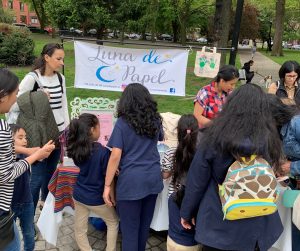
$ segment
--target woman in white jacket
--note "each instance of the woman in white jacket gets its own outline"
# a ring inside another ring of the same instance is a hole
[[[35,91],[39,90],[43,91],[47,94],[52,111],[57,125],[60,132],[63,132],[69,123],[69,119],[67,102],[66,91],[65,78],[62,74],[58,72],[64,64],[64,58],[65,54],[62,45],[51,43],[44,46],[40,56],[36,61],[33,68],[33,71],[27,74],[21,82],[19,88],[18,96],[28,91]],[[40,162],[36,162],[32,166],[31,190],[34,202],[34,208],[36,208],[39,198],[40,188],[41,190],[41,200],[45,202],[48,192],[48,183],[57,165],[60,154],[60,149],[58,146],[48,158]],[[17,103],[15,103],[8,117],[8,123],[15,123],[19,109]]]

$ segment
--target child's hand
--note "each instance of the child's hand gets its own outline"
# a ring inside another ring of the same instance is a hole
[[[50,141],[46,143],[43,147],[38,149],[36,152],[38,155],[38,160],[43,159],[48,157],[55,148],[54,142],[51,139]]]
[[[191,221],[192,225],[191,226],[190,222],[182,218],[181,219],[181,224],[184,229],[192,229],[193,226],[195,226],[195,220],[193,217]]]
[[[114,199],[111,195],[111,188],[110,186],[106,186],[105,184],[104,188],[103,197],[105,204],[111,207],[115,205],[115,203]]]

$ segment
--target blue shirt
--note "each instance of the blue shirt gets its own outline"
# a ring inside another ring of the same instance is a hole
[[[79,167],[80,171],[77,180],[76,184],[74,188],[73,195],[74,199],[86,205],[95,206],[104,204],[104,201],[102,197],[104,188],[105,176],[108,162],[110,154],[110,151],[99,143],[94,142],[91,156],[85,161],[81,163],[74,163]]]
[[[157,194],[161,192],[163,188],[162,176],[160,169],[160,158],[157,147],[158,138],[163,136],[159,133],[154,139],[144,136],[138,135],[132,127],[120,116],[117,121],[107,146],[122,149],[122,154],[119,167],[120,173],[118,177],[116,193],[116,200],[138,200],[152,194]]]
[[[195,229],[187,230],[182,227],[180,220],[180,210],[173,197],[174,193],[169,198],[168,202],[169,220],[169,225],[168,234],[171,239],[178,244],[185,246],[192,246],[197,245],[197,243],[194,239],[195,231]]]
[[[12,201],[12,206],[14,206],[18,204],[27,203],[33,202],[33,200],[30,187],[30,171],[29,169],[26,171],[14,181],[14,189]],[[17,155],[17,160],[26,158],[25,157],[25,155],[19,154],[21,155]]]
[[[194,157],[189,170],[186,183],[185,195],[181,207],[180,214],[183,219],[190,220],[196,217],[196,230],[195,239],[198,243],[223,250],[232,250],[253,251],[257,242],[261,251],[267,251],[277,240],[283,231],[283,227],[278,212],[265,216],[251,218],[238,220],[223,220],[223,215],[221,202],[218,193],[218,184],[222,184],[224,180],[229,167],[235,160],[231,155],[223,155],[217,152],[213,149],[209,147],[204,147],[200,145]]]

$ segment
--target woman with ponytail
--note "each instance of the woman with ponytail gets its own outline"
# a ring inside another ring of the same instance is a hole
[[[172,179],[169,188],[169,200],[168,204],[169,212],[169,227],[167,245],[168,250],[173,251],[187,250],[188,251],[196,251],[200,250],[200,246],[195,242],[194,238],[195,230],[187,230],[182,227],[180,221],[180,214],[179,214],[184,193],[186,177],[196,150],[196,144],[198,131],[198,123],[196,118],[193,115],[189,114],[188,115],[184,115],[179,119],[177,128],[178,142],[177,148],[174,147],[167,150],[162,161],[162,166],[163,178],[168,178],[172,175]]]

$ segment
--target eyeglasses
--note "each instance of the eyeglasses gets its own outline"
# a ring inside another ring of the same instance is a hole
[[[285,75],[285,77],[290,79],[294,79],[298,78],[298,75]]]

